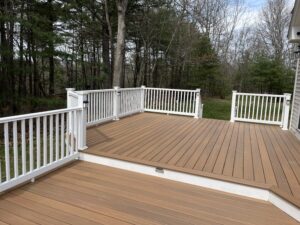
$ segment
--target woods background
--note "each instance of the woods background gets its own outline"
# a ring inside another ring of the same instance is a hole
[[[95,89],[110,88],[118,83],[122,87],[132,87],[144,85],[154,87],[186,88],[190,89],[201,88],[203,96],[223,98],[229,95],[233,89],[244,92],[269,93],[292,93],[294,80],[293,61],[293,48],[287,42],[287,33],[291,9],[285,0],[267,0],[256,19],[248,12],[247,5],[241,0],[128,0],[0,0],[0,116],[22,112],[37,111],[43,106],[48,109],[60,107],[66,103],[57,96],[65,93],[65,87],[73,87],[77,89]]]

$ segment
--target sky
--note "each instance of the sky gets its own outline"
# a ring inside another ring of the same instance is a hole
[[[264,5],[267,0],[245,0],[245,3],[247,7],[251,10],[258,10]],[[289,6],[293,6],[294,2],[294,0],[286,0]]]
[[[267,1],[268,0],[244,0],[245,6],[247,10],[247,12],[243,19],[246,20],[249,25],[254,24],[259,18],[260,11]],[[287,1],[288,9],[289,10],[291,11],[293,7],[294,3],[294,0],[285,0]]]
[[[256,10],[261,8],[264,4],[266,0],[245,0],[245,3],[247,7],[251,10]]]

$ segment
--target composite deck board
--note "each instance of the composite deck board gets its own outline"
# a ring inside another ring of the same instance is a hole
[[[247,162],[251,164],[252,164],[254,176],[254,180],[260,183],[264,183],[265,181],[265,176],[263,167],[262,163],[262,159],[260,153],[259,147],[258,144],[258,140],[255,132],[255,128],[253,124],[252,123],[249,127],[250,131],[250,135],[247,139],[248,141],[250,137],[250,143],[247,143],[251,146],[252,154],[252,162]],[[247,147],[245,145],[246,149],[245,151],[247,151]],[[248,148],[250,148],[249,145]]]
[[[149,113],[143,113],[88,129],[88,146],[87,153],[105,156],[140,163],[192,173],[229,181],[266,188],[272,187],[290,198],[295,200],[296,204],[300,202],[300,142],[288,131],[282,131],[280,127],[245,123],[232,123],[225,121],[209,119],[195,119],[187,117],[165,115]]]
[[[92,225],[99,224],[111,225],[109,224],[122,225],[132,224],[143,225],[160,225],[164,224],[179,225],[197,224],[202,225],[262,225],[266,224],[279,225],[294,225],[299,223],[269,203],[244,197],[224,193],[164,179],[107,167],[85,162],[75,162],[36,180],[36,182],[24,186],[0,196],[0,225],[5,224],[17,225],[22,224],[30,225],[37,224],[73,224],[77,225],[82,224]]]

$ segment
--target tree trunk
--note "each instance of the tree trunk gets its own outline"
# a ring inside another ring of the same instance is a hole
[[[1,86],[4,88],[0,88],[0,97],[2,97],[6,98],[7,96],[6,89],[7,91],[8,83],[7,64],[7,55],[6,53],[8,49],[8,42],[6,36],[6,31],[5,24],[4,20],[0,20],[0,36],[1,34],[0,41],[0,55],[1,59],[0,70],[0,78]],[[5,1],[0,1],[0,14],[5,15],[6,13],[6,6]]]
[[[19,69],[18,73],[19,79],[18,92],[19,96],[26,95],[25,82],[23,70],[23,66],[24,62],[23,63],[24,46],[23,48],[24,42],[23,33],[24,29],[22,23],[20,26],[20,39],[19,56]],[[22,21],[23,19],[23,14],[24,6],[24,2],[22,2],[21,10],[21,14],[20,17]]]
[[[113,60],[114,54],[114,50],[113,41],[114,43],[113,37],[112,30],[109,13],[108,8],[108,2],[109,1],[105,0],[104,4],[105,10],[105,23],[103,23],[103,26],[104,34],[102,39],[103,43],[103,61],[105,66],[106,72],[108,76],[107,83],[106,82],[107,87],[111,87],[113,82],[113,64],[114,58]]]
[[[121,86],[122,77],[123,71],[123,59],[124,55],[125,39],[126,28],[125,23],[125,17],[127,6],[128,0],[116,0],[116,2],[118,13],[118,26],[117,39],[115,55],[114,59],[113,86]]]
[[[141,41],[138,39],[136,39],[135,44],[136,48],[135,63],[134,75],[133,80],[134,78],[133,86],[136,87],[137,85],[138,77],[140,73],[141,67],[140,53],[141,51]]]
[[[11,97],[13,97],[13,103],[14,105],[15,90],[15,86],[14,63],[14,23],[15,22],[11,21],[9,23],[9,56],[8,73],[10,81],[10,88],[8,92],[9,93],[11,94]]]
[[[54,42],[52,37],[50,37],[49,42],[49,80],[49,95],[53,95],[54,93],[54,69],[55,71],[54,64],[54,53],[55,51],[54,46]],[[54,20],[54,12],[52,2],[52,0],[48,0],[49,8],[49,23],[50,33],[52,34],[54,33],[54,29],[53,25],[55,21]]]

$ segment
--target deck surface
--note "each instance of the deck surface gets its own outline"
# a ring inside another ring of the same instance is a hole
[[[112,224],[123,225],[129,224],[144,225],[158,225],[162,224],[179,225],[200,224],[207,225],[215,225],[219,224],[228,225],[263,225],[267,224],[278,225],[293,225],[298,223],[269,203],[236,196],[163,179],[84,162],[76,162],[39,179],[34,183],[19,188],[0,197],[0,224],[25,225],[37,224],[52,225],[70,224],[75,225],[90,225],[99,224],[108,225]]]
[[[179,116],[169,116],[161,114],[143,113],[112,122],[88,129],[88,146],[87,153],[110,157],[119,159],[191,173],[229,181],[271,189],[275,192],[300,207],[300,142],[288,131],[282,131],[279,126],[261,125],[246,123],[231,123],[226,121],[207,119],[197,119]]]

